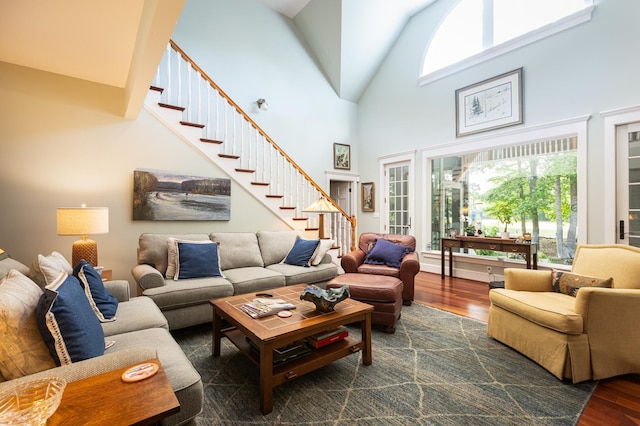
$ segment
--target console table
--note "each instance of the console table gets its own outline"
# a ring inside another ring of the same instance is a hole
[[[461,236],[454,238],[442,238],[441,243],[441,279],[445,279],[445,250],[449,249],[449,276],[453,276],[453,261],[452,248],[490,250],[511,253],[515,253],[524,254],[526,261],[527,269],[537,269],[537,244],[531,243],[517,243],[511,239],[505,239],[486,237],[469,237]]]

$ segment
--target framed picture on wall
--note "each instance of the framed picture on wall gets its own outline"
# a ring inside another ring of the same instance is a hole
[[[361,188],[361,204],[363,212],[375,212],[375,197],[374,182],[369,182],[367,183],[362,183]]]
[[[334,143],[334,169],[343,169],[350,170],[350,145]]]
[[[456,90],[456,137],[459,137],[476,133],[523,123],[522,102],[522,68],[520,68],[503,74],[460,89]]]

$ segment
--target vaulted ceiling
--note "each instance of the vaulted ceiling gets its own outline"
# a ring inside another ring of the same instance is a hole
[[[25,67],[122,89],[124,117],[135,117],[142,103],[150,82],[186,0],[30,0],[24,1],[0,0],[0,61]],[[341,98],[357,102],[360,96],[409,18],[435,0],[257,0],[280,13],[292,19],[309,43],[337,93]]]

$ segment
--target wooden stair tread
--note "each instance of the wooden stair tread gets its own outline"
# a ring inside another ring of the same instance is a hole
[[[155,91],[157,91],[161,93],[164,91],[164,88],[163,88],[156,86],[152,86],[154,85],[150,86],[150,90]]]
[[[292,220],[297,221],[305,221],[309,219],[306,217],[295,217],[293,218],[292,219]]]
[[[218,156],[222,158],[234,159],[238,159],[241,157],[237,155],[225,154],[218,154]]]
[[[204,128],[206,126],[203,124],[195,123],[184,121],[180,121],[180,124],[187,126],[200,128]]]
[[[245,173],[253,173],[256,171],[252,169],[250,169],[236,168],[235,170],[236,172]]]
[[[159,102],[158,104],[159,106],[164,108],[171,109],[183,112],[185,109],[185,107],[178,106]]]
[[[223,142],[223,141],[211,139],[205,138],[200,138],[200,141],[206,143],[222,144]]]
[[[251,185],[260,186],[268,186],[271,184],[267,182],[251,182]]]
[[[294,206],[280,206],[279,208],[282,210],[294,210],[297,208]]]
[[[281,195],[273,195],[269,194],[265,196],[268,198],[282,198],[285,196]]]

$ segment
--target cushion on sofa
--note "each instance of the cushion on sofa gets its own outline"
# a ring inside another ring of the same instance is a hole
[[[104,334],[99,321],[89,303],[80,283],[76,277],[62,272],[55,281],[46,287],[39,301],[36,311],[38,326],[41,334],[50,354],[57,365],[66,365],[78,361],[102,355],[105,349],[105,343]]]
[[[164,234],[144,233],[140,235],[138,243],[138,264],[147,264],[152,266],[156,269],[163,275],[167,273],[168,259],[168,249],[167,242],[168,238],[173,238],[194,241],[208,241],[210,237],[206,234]]]
[[[212,299],[230,296],[234,294],[233,286],[226,278],[204,278],[190,279],[178,281],[170,280],[166,280],[164,286],[154,288],[146,289],[143,294],[152,299],[155,303],[162,311],[204,304],[210,309],[209,301]]]
[[[273,288],[282,287],[286,285],[285,277],[279,273],[263,267],[246,267],[227,270],[225,272],[227,279],[233,284],[234,294],[244,294],[253,292],[257,292]]]
[[[554,270],[552,273],[552,283],[554,292],[558,292],[575,297],[578,291],[582,287],[595,287],[612,288],[613,278],[601,278],[588,276],[575,273]]]
[[[281,263],[290,265],[307,267],[311,266],[310,262],[320,242],[320,239],[309,240],[298,237],[289,251]]]
[[[205,240],[187,240],[171,237],[167,237],[167,250],[168,256],[167,269],[165,275],[166,278],[170,279],[174,279],[176,274],[176,268],[178,265],[178,248],[177,243],[181,242],[197,244],[210,244],[213,242],[208,238]]]
[[[50,255],[46,256],[39,254],[32,265],[29,277],[37,284],[42,287],[43,287],[55,281],[62,271],[70,275],[73,273],[73,266],[68,262],[64,256],[54,250]]]
[[[233,232],[227,233],[222,232],[218,233],[210,233],[211,240],[219,243],[219,248],[221,267],[221,271],[244,267],[263,267],[264,265],[257,237],[255,233]]]
[[[27,277],[30,271],[29,267],[16,260],[10,257],[6,257],[0,261],[0,279],[4,278],[11,270],[15,270],[21,273]],[[4,253],[7,255],[7,252]]]
[[[211,277],[223,277],[220,268],[220,259],[219,255],[218,244],[210,241],[209,243],[194,243],[177,241],[177,256],[174,280]]]
[[[13,379],[55,367],[55,363],[50,355],[39,331],[36,319],[36,307],[43,292],[41,288],[30,279],[17,270],[11,270],[0,282],[0,371],[5,379]]]
[[[98,318],[100,322],[114,321],[118,304],[118,300],[113,296],[109,294],[105,287],[100,275],[93,266],[84,260],[81,260],[79,264],[73,269],[73,274],[80,282],[92,309]]]
[[[148,297],[140,296],[118,304],[116,315],[117,321],[106,322],[101,324],[105,337],[110,341],[109,336],[128,332],[138,330],[153,328],[169,328],[167,320],[153,300]]]
[[[575,301],[573,297],[561,293],[549,292],[534,292],[503,289],[493,289],[488,293],[492,304],[537,324],[562,333],[575,335],[583,333],[583,317],[574,311]]]
[[[295,284],[306,283],[310,284],[319,283],[324,283],[336,277],[338,273],[338,267],[333,263],[324,263],[311,267],[305,267],[282,264],[276,264],[267,266],[267,269],[277,272],[285,276],[285,285],[289,286]]]
[[[394,243],[382,238],[378,238],[371,249],[367,254],[363,263],[378,265],[385,265],[396,268],[400,267],[401,262],[405,255],[412,252],[413,248],[403,245]]]
[[[292,230],[290,231],[259,231],[256,233],[262,258],[265,266],[280,263],[291,249],[296,240],[297,237],[303,237],[302,231]]]
[[[315,266],[319,265],[322,261],[324,257],[328,252],[335,244],[335,240],[327,239],[322,239],[311,259],[311,266]]]

